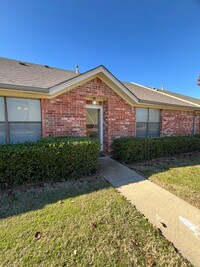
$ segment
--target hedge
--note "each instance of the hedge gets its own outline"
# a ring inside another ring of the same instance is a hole
[[[192,136],[183,136],[179,137],[173,137],[151,138],[134,138],[136,137],[128,138],[118,138],[113,140],[112,149],[113,147],[113,157],[123,162],[130,162],[128,163],[146,160],[150,160],[155,158],[174,155],[182,153],[196,151],[200,151],[200,139],[196,137]]]
[[[73,177],[76,178],[88,173],[95,168],[98,158],[100,150],[100,144],[98,140],[84,137],[58,137],[56,138],[45,138],[37,142],[28,142],[19,144],[5,145],[0,145],[0,187],[2,188],[9,187],[25,183],[26,182],[34,182],[50,180],[57,181],[66,180]]]

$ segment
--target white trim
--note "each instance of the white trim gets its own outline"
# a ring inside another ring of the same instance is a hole
[[[60,94],[65,91],[67,91],[68,86],[69,88],[79,83],[83,82],[88,79],[98,75],[98,74],[102,73],[111,81],[124,93],[132,99],[135,103],[139,103],[137,98],[120,82],[104,67],[102,66],[100,66],[92,70],[77,76],[63,83],[50,88],[49,91],[48,95],[50,96],[58,93]]]
[[[180,101],[191,104],[195,106],[200,107],[200,105],[190,101],[183,99],[179,97],[173,96],[169,94],[165,93],[165,90],[158,91],[155,87],[155,89],[145,86],[132,82],[131,83],[131,84],[139,86],[154,92],[159,94],[167,96]],[[168,104],[163,104],[166,105]]]
[[[112,75],[108,72],[105,68],[101,67],[102,69],[102,73],[108,78],[115,84],[127,95],[131,98],[134,102],[139,103],[138,99],[134,96],[132,92],[131,92],[120,82]]]
[[[96,77],[98,77],[106,83],[106,79],[111,86],[108,84],[111,88],[129,104],[133,106],[136,104],[139,105],[147,104],[148,105],[157,105],[167,107],[171,106],[178,110],[182,105],[162,103],[154,103],[147,101],[141,101],[122,83],[110,72],[102,65],[82,74],[76,76],[57,85],[53,86],[49,88],[37,88],[24,86],[14,85],[0,84],[0,93],[3,96],[8,96],[19,97],[23,94],[27,94],[27,97],[34,98],[51,99],[63,93],[67,92],[71,90],[75,87]],[[182,106],[187,110],[193,110],[196,108],[200,109],[200,105],[195,103],[191,101],[186,100],[180,97],[173,96],[169,94],[165,93],[165,91],[157,91],[157,90],[137,83],[131,82],[133,84],[162,95],[165,95],[171,98],[187,103],[191,104],[191,106]]]
[[[87,108],[90,109],[99,109],[100,111],[100,135],[101,149],[103,152],[103,106],[99,105],[86,105],[86,110]]]

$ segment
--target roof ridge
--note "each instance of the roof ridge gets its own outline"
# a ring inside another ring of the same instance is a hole
[[[106,68],[102,65],[100,65],[98,66],[93,68],[89,70],[82,73],[79,73],[75,76],[69,79],[65,80],[50,87],[47,89],[51,89],[64,83],[70,80],[74,79],[79,76],[83,75],[89,72],[99,68],[101,67]]]
[[[151,91],[156,92],[160,94],[165,95],[174,99],[180,100],[187,103],[194,105],[198,107],[200,107],[200,105],[190,101],[188,101],[184,99],[170,95],[166,93],[163,92],[165,91],[161,91],[158,89],[153,89],[149,87],[145,86],[132,82],[130,83],[133,84],[134,84],[142,87]]]

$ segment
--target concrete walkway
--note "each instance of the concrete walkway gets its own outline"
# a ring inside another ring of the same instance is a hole
[[[134,205],[135,205],[138,211],[145,215],[152,224],[158,228],[160,228],[164,236],[170,241],[171,241],[184,257],[188,259],[195,267],[200,267],[200,210],[196,208],[155,184],[145,179],[125,166],[108,157],[103,157],[99,159],[99,164],[98,168],[100,172],[111,184],[113,186]]]

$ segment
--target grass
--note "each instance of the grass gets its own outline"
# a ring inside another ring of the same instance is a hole
[[[164,188],[196,207],[200,209],[200,152],[194,153],[188,153],[173,157],[166,158],[162,158],[150,161],[134,164],[127,165],[132,169],[139,173],[146,178]]]
[[[168,241],[161,235],[159,231],[151,226],[145,217],[137,212],[133,206],[110,186],[103,178],[96,174],[96,175],[85,177],[79,180],[53,184],[46,184],[39,187],[24,187],[18,188],[13,191],[1,192],[0,203],[0,213],[1,217],[0,224],[0,266],[92,266],[121,267],[132,266],[192,266],[188,261],[184,259]],[[38,240],[35,236],[36,232],[40,232]]]

